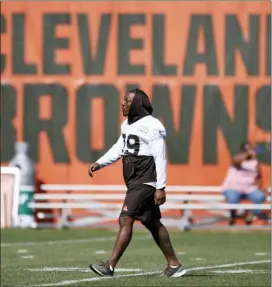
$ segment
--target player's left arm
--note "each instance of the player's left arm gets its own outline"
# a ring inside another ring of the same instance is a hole
[[[155,161],[157,177],[157,182],[155,196],[154,194],[155,203],[159,205],[163,204],[166,200],[166,195],[165,191],[166,185],[166,177],[167,173],[166,171],[167,167],[166,152],[166,147],[165,143],[166,133],[165,128],[160,124],[158,128],[155,128],[152,132],[151,138],[149,143],[152,155],[153,155]]]
[[[123,139],[121,134],[117,142],[99,159],[94,163],[89,166],[88,171],[89,174],[92,178],[94,172],[99,170],[117,161],[121,158],[123,145]]]

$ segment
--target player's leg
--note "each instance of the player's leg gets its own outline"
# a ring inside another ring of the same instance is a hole
[[[122,216],[122,213],[119,218],[119,231],[115,245],[111,256],[109,260],[105,262],[101,261],[98,262],[98,264],[90,264],[89,266],[92,271],[101,276],[113,276],[114,274],[114,269],[116,265],[131,241],[133,228],[134,219],[132,217],[128,216]]]
[[[150,231],[152,235],[154,240],[164,255],[166,259],[168,264],[166,269],[164,270],[163,275],[165,275],[169,277],[179,277],[183,276],[186,272],[182,265],[177,258],[172,245],[169,234],[167,230],[163,224],[161,223],[160,219],[156,218],[148,222],[142,222],[143,225]]]
[[[155,219],[149,222],[142,222],[143,225],[150,231],[152,235],[154,240],[163,253],[168,263],[168,265],[175,266],[181,265],[177,258],[172,245],[169,234],[167,230],[164,225],[163,225],[159,219]]]
[[[137,208],[139,204],[138,202],[140,198],[137,194],[137,189],[133,188],[133,189],[128,190],[126,196],[122,210],[119,219],[119,230],[116,242],[110,258],[108,261],[104,262],[101,261],[99,264],[93,264],[89,265],[90,269],[101,276],[113,276],[114,272],[114,269],[118,262],[121,257],[128,246],[132,238],[133,226],[135,219],[135,215],[137,212]]]
[[[115,245],[110,258],[109,261],[112,268],[115,268],[119,260],[128,246],[130,242],[132,237],[134,220],[132,217],[128,216],[122,216],[122,214],[119,218],[119,227],[120,225],[119,231]]]
[[[145,227],[150,231],[152,235],[154,240],[164,255],[167,261],[168,265],[166,269],[164,270],[164,274],[170,277],[180,277],[186,273],[186,271],[178,260],[175,253],[167,230],[164,225],[160,222],[161,214],[160,209],[158,205],[155,205],[154,198],[154,193],[156,189],[146,185],[143,189],[143,194],[144,200],[140,209],[139,210],[139,216],[138,218]]]

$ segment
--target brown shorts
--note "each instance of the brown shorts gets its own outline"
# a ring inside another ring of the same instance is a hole
[[[128,191],[127,191],[126,195],[120,216],[129,216],[139,221],[143,222],[149,222],[155,219],[160,219],[161,217],[160,209],[158,205],[155,205],[154,198],[154,194],[156,190],[154,187],[144,184],[140,184],[129,187]]]

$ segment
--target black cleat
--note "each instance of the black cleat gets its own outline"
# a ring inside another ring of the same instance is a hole
[[[92,271],[99,275],[103,277],[112,277],[114,274],[114,270],[111,270],[109,261],[105,262],[99,260],[98,263],[99,264],[90,264],[89,266]]]
[[[164,275],[168,277],[175,278],[181,277],[186,274],[187,271],[180,265],[174,268],[170,266],[166,266],[168,267],[164,270],[162,275]]]

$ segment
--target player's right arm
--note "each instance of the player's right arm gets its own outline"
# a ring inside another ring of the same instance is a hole
[[[98,170],[117,161],[121,158],[122,154],[123,144],[123,140],[122,135],[121,135],[116,143],[112,146],[110,150],[94,163],[89,166],[88,171],[89,175],[92,177],[93,177],[93,173]]]

